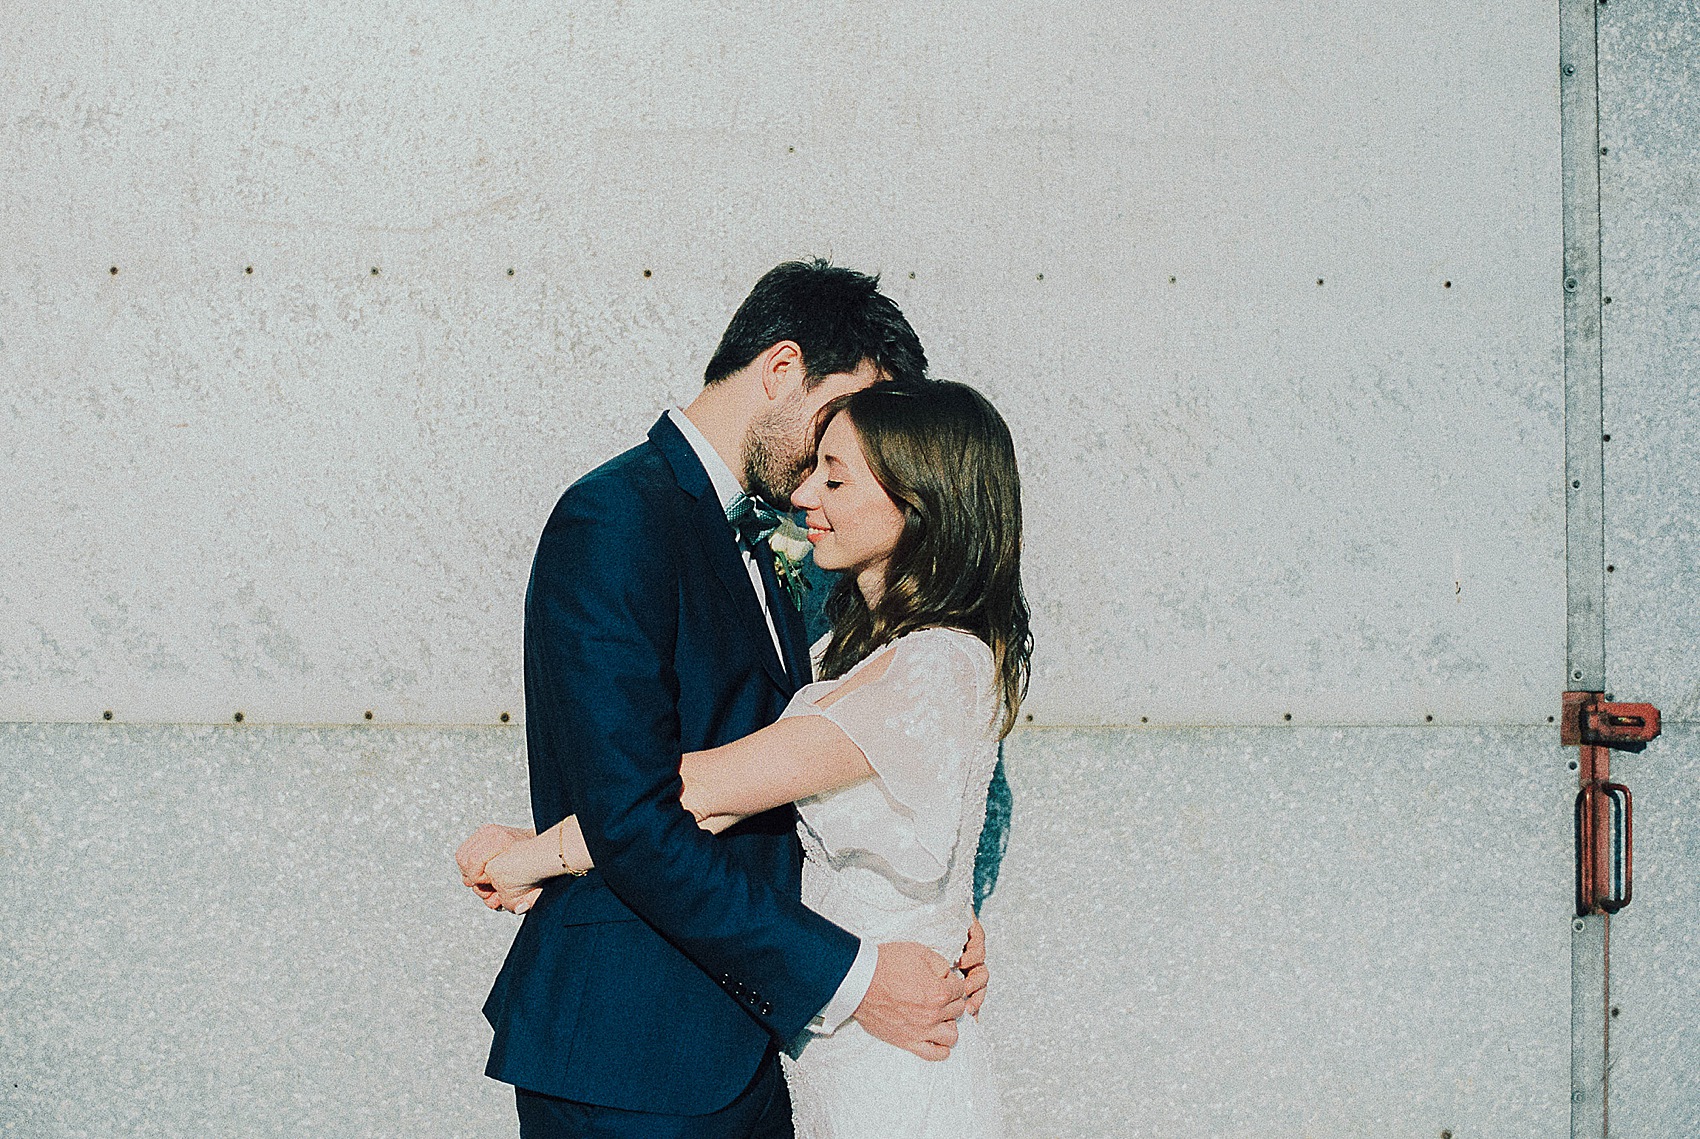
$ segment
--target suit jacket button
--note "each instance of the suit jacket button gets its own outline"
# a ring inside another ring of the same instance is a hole
[[[761,1006],[760,1011],[763,1016],[771,1016],[773,1009],[772,1003],[764,1001]]]

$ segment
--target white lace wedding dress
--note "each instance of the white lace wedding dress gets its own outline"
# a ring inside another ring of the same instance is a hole
[[[873,942],[916,941],[953,961],[960,955],[971,920],[974,861],[996,754],[999,693],[990,652],[981,640],[961,631],[935,628],[910,633],[896,640],[885,673],[822,709],[814,704],[842,681],[815,681],[798,692],[783,715],[825,715],[856,743],[877,773],[877,778],[797,803],[804,849],[803,900],[810,908]],[[973,1017],[959,1020],[960,1039],[947,1061],[929,1062],[870,1036],[853,1019],[830,1036],[805,1032],[783,1061],[792,1099],[797,1139],[999,1139],[1003,1128],[987,1042]],[[844,680],[883,657],[884,649],[855,666]]]

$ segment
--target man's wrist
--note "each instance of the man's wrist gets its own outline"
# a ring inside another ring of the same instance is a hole
[[[867,994],[874,978],[878,962],[878,945],[864,938],[859,943],[857,955],[834,996],[808,1026],[810,1031],[822,1035],[830,1035],[851,1019]]]

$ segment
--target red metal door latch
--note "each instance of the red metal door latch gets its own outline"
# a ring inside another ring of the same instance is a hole
[[[1661,733],[1659,712],[1652,704],[1607,702],[1599,692],[1565,692],[1560,723],[1561,745],[1579,747],[1579,790],[1575,804],[1577,911],[1579,917],[1597,913],[1615,914],[1630,903],[1633,889],[1633,803],[1628,787],[1610,780],[1610,751],[1640,751]]]

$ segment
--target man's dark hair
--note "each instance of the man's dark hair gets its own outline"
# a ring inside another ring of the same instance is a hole
[[[714,384],[741,369],[779,341],[792,340],[800,346],[808,387],[830,374],[851,372],[867,359],[888,379],[911,381],[925,380],[927,363],[920,341],[894,301],[878,291],[878,278],[818,260],[784,262],[762,276],[735,314],[705,371],[705,384]]]

